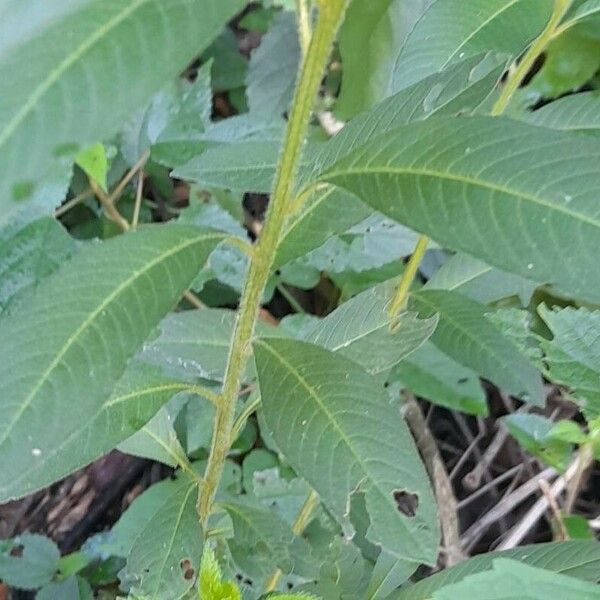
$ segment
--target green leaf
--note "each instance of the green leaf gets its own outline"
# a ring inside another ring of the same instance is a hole
[[[200,379],[219,381],[223,378],[236,317],[235,311],[224,309],[203,309],[179,312],[168,315],[160,324],[160,333],[158,337],[145,345],[141,358],[145,362],[161,368],[168,375],[184,381],[196,382]],[[258,325],[258,331],[265,334],[273,329],[263,323]]]
[[[541,304],[537,310],[553,335],[552,341],[542,340],[541,345],[545,355],[543,359],[547,366],[550,379],[569,388],[573,397],[583,405],[583,409],[588,420],[600,416],[600,339],[597,334],[600,329],[600,311],[591,311],[585,308],[568,308],[551,310]]]
[[[239,590],[235,584],[231,582],[223,582],[222,579],[221,569],[212,549],[207,543],[204,548],[200,567],[199,586],[200,600],[240,600],[241,596]]]
[[[281,236],[274,262],[275,269],[320,247],[337,234],[344,232],[369,216],[371,210],[354,196],[341,189],[329,186],[311,194],[306,200],[298,214],[294,215],[289,219]],[[345,207],[341,211],[340,206]]]
[[[42,282],[37,289],[1,322],[2,336],[14,341],[0,348],[0,377],[3,387],[0,403],[4,418],[0,432],[0,459],[5,466],[0,477],[0,499],[5,500],[27,494],[53,481],[46,467],[45,458],[64,451],[64,442],[81,433],[101,411],[128,362],[159,321],[177,301],[213,248],[223,239],[223,235],[185,226],[142,226],[138,231],[86,247],[62,269]],[[60,419],[48,420],[49,413],[62,415]]]
[[[0,309],[5,308],[10,300],[18,294],[38,284],[41,280],[55,271],[75,252],[76,246],[75,242],[58,222],[51,218],[43,218],[30,223],[22,228],[8,228],[0,233]]]
[[[524,306],[528,305],[537,286],[536,283],[519,276],[500,270],[489,265],[464,253],[457,253],[446,262],[429,280],[423,289],[442,289],[458,292],[463,295],[483,303],[488,303],[516,295]]]
[[[226,497],[219,500],[219,505],[227,511],[233,523],[235,536],[228,540],[229,548],[236,564],[248,577],[260,579],[268,577],[276,567],[289,574],[293,566],[290,554],[290,548],[293,538],[293,533],[291,527],[273,511],[261,505],[250,497]]]
[[[343,65],[341,92],[336,105],[336,112],[341,119],[349,119],[362,110],[367,109],[386,94],[387,83],[394,66],[395,51],[400,46],[431,0],[353,0],[349,5],[339,36],[339,49]]]
[[[401,384],[415,394],[441,406],[471,414],[482,416],[486,416],[488,412],[486,397],[480,384],[478,375],[473,371],[456,362],[439,350],[431,342],[427,342],[394,368],[390,381],[400,380]]]
[[[263,414],[271,434],[291,465],[319,494],[323,502],[349,532],[348,509],[350,497],[359,487],[364,492],[371,523],[366,537],[397,557],[432,564],[437,557],[439,534],[435,505],[427,477],[410,434],[397,409],[390,405],[383,389],[378,390],[373,379],[353,362],[313,345],[284,339],[263,339],[255,343],[255,358],[262,397]]]
[[[489,100],[506,65],[505,59],[489,55],[479,55],[461,61],[442,72],[431,75],[379,103],[370,110],[355,117],[335,136],[325,144],[321,144],[311,164],[314,173],[326,169],[357,148],[375,138],[407,124],[434,116],[469,114],[476,111]]]
[[[501,118],[484,117],[440,118],[399,128],[360,147],[323,174],[321,179],[344,187],[387,216],[431,237],[441,245],[462,250],[492,265],[537,281],[548,282],[568,291],[569,296],[600,300],[600,271],[595,268],[594,252],[600,242],[600,221],[596,216],[597,163],[600,158],[600,149],[594,140],[579,135],[552,131]],[[578,259],[575,263],[567,257],[576,255]]]
[[[182,407],[180,402],[176,410],[169,410],[170,406],[161,408],[154,417],[132,436],[119,444],[118,449],[122,452],[164,463],[169,466],[175,467],[187,461],[187,456],[180,443],[173,425],[173,421],[178,411]]]
[[[107,191],[107,177],[109,168],[109,164],[105,148],[102,143],[96,143],[82,150],[76,155],[75,160],[76,164],[83,170],[85,174],[99,185],[103,190]]]
[[[570,28],[552,40],[545,50],[544,55],[545,59],[542,67],[524,91],[530,96],[544,98],[556,98],[568,92],[577,90],[592,79],[600,66],[600,37],[597,32],[600,25],[600,18],[591,25],[592,32],[587,31],[590,24],[583,23]]]
[[[393,557],[382,551],[376,561],[366,595],[369,600],[382,600],[386,598],[396,589],[402,584],[406,582],[409,578],[417,569],[420,564]]]
[[[27,533],[12,539],[0,542],[0,580],[11,586],[22,589],[35,589],[42,586],[51,581],[57,571],[60,553],[55,543],[45,536]]]
[[[534,455],[539,457],[545,462],[564,473],[569,464],[572,452],[571,444],[555,437],[551,433],[555,422],[538,414],[527,414],[515,413],[504,417],[502,421],[512,435],[524,449]]]
[[[488,51],[502,52],[516,57],[544,28],[552,12],[553,0],[539,0],[535,2],[528,0],[472,0],[467,3],[460,0],[436,0],[413,28],[395,60],[390,86],[391,90],[398,91],[461,59]]]
[[[196,510],[196,505],[198,489],[195,483],[183,478],[156,510],[134,542],[128,557],[124,575],[125,581],[132,584],[131,592],[138,595],[147,596],[153,600],[177,600],[191,588],[197,576],[203,544],[201,527]]]
[[[94,594],[90,585],[86,580],[79,577],[71,577],[60,583],[50,583],[43,587],[36,595],[36,600],[94,600]]]
[[[389,600],[427,600],[431,598],[434,592],[448,585],[462,581],[470,575],[487,571],[492,568],[493,561],[498,558],[508,558],[525,564],[586,581],[596,582],[600,580],[600,544],[595,541],[568,541],[557,543],[546,543],[526,546],[502,552],[492,552],[474,557],[456,566],[433,575],[390,596]],[[552,598],[553,594],[548,594],[546,598]]]
[[[415,312],[405,312],[396,318],[389,317],[388,308],[395,294],[397,282],[393,280],[367,290],[341,305],[326,317],[320,320],[304,333],[303,340],[343,355],[357,363],[371,374],[377,374],[387,370],[423,345],[433,333],[438,323],[436,316],[420,320]]]
[[[169,112],[167,121],[152,147],[152,158],[168,166],[173,167],[183,164],[199,153],[207,146],[202,137],[206,127],[210,124],[212,108],[212,93],[210,77],[211,62],[207,62],[199,69],[196,80],[184,93],[178,103],[176,109]]]
[[[246,92],[249,110],[253,114],[261,114],[268,115],[271,119],[275,116],[283,116],[287,111],[292,97],[300,60],[300,51],[295,14],[289,11],[281,11],[275,17],[267,33],[263,37],[257,49],[252,52],[246,78]]]
[[[493,561],[493,570],[469,576],[459,583],[453,584],[435,592],[432,600],[452,600],[471,597],[481,600],[521,600],[525,598],[529,600],[545,600],[550,597],[565,598],[572,600],[589,600],[600,597],[598,587],[594,584],[522,564],[514,560],[503,559],[499,558]]]
[[[49,5],[40,13],[36,0],[7,0],[0,29],[0,78],[11,93],[3,95],[0,105],[0,153],[3,157],[0,168],[1,221],[8,220],[18,207],[15,198],[30,196],[41,177],[45,176],[60,157],[72,157],[77,150],[114,134],[125,119],[169,78],[178,74],[220,31],[225,24],[245,3],[241,0],[136,0],[108,3],[103,0]],[[152,45],[145,42],[148,31],[152,31]],[[93,114],[81,107],[93,107]],[[95,85],[88,85],[92,75]]]
[[[600,94],[596,92],[587,92],[567,96],[550,103],[535,111],[525,113],[524,117],[529,123],[553,129],[580,132],[597,135],[600,133]]]
[[[105,558],[112,556],[126,558],[130,553],[136,539],[147,526],[156,513],[181,486],[181,480],[183,475],[177,480],[166,479],[153,485],[137,496],[122,514],[110,532],[101,540],[99,545],[100,555]]]
[[[512,342],[501,333],[486,317],[486,307],[455,292],[439,290],[423,290],[412,294],[410,307],[418,310],[422,316],[439,315],[439,324],[431,339],[437,347],[458,362],[476,372],[512,394],[534,404],[543,405],[544,397],[540,374]]]

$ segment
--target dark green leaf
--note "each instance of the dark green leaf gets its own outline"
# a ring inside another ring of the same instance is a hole
[[[0,499],[5,500],[29,493],[68,473],[58,459],[52,471],[45,464],[64,451],[75,435],[87,438],[86,429],[94,418],[107,419],[103,408],[129,360],[160,320],[177,301],[213,248],[223,239],[223,235],[187,226],[142,226],[138,231],[86,247],[62,269],[42,282],[37,289],[1,322],[2,337],[13,341],[0,347],[0,377],[3,387],[0,403],[4,417],[0,433],[0,459],[4,465],[0,479]],[[120,431],[123,426],[120,416],[132,414],[129,402],[116,420]],[[59,419],[48,419],[49,413],[62,415]],[[107,441],[93,434],[94,443]]]
[[[366,537],[397,557],[429,563],[434,562],[437,555],[439,531],[432,492],[412,438],[397,409],[390,404],[382,388],[379,392],[371,377],[350,360],[313,345],[289,340],[272,338],[255,342],[255,355],[265,420],[278,446],[293,467],[319,494],[323,502],[349,532],[348,513],[349,498],[359,487],[364,493],[371,523]]]
[[[51,581],[57,570],[60,553],[55,543],[45,536],[27,533],[12,539],[0,542],[0,580],[11,586],[23,589],[35,589],[42,586]]]

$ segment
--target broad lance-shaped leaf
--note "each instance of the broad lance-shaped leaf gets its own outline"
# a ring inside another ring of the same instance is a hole
[[[383,389],[378,387],[375,380],[352,361],[311,344],[274,338],[257,340],[254,349],[265,421],[278,446],[293,467],[318,493],[325,505],[347,530],[350,526],[348,515],[351,494],[360,489],[364,494],[370,522],[366,538],[397,557],[431,564],[435,563],[438,550],[439,532],[435,503],[428,479],[411,436],[397,409],[390,404]]]
[[[83,418],[72,432],[63,434],[48,450],[37,456],[35,460],[24,466],[4,488],[2,497],[17,497],[50,484],[83,467],[113,449],[119,444],[137,432],[172,396],[187,389],[188,385],[166,377],[157,369],[148,366],[134,359],[129,364],[126,371],[116,384],[112,393],[105,401]]]
[[[370,110],[362,113],[347,123],[341,131],[325,144],[318,145],[310,166],[314,173],[328,168],[344,156],[373,139],[399,127],[435,116],[465,115],[479,110],[488,103],[506,66],[506,58],[490,55],[479,55],[461,61],[442,72],[433,74],[386,99],[379,103]],[[311,171],[300,175],[308,178]]]
[[[442,245],[464,251],[492,265],[537,281],[554,284],[570,296],[595,301],[600,300],[600,272],[596,263],[596,254],[600,241],[597,189],[600,182],[597,166],[600,159],[600,149],[595,139],[575,134],[552,131],[503,118],[483,117],[446,118],[440,117],[396,129],[358,148],[321,175],[320,179],[344,187],[387,216],[431,237]]]
[[[551,14],[554,4],[553,0],[468,0],[437,0],[428,9],[414,27],[398,54],[390,82],[390,91],[398,91],[463,58],[490,51],[502,52],[515,57],[543,30]]]
[[[470,596],[482,600],[521,600],[525,598],[529,600],[545,600],[550,597],[559,598],[567,598],[571,600],[592,600],[600,598],[600,591],[596,585],[591,583],[522,564],[513,560],[498,558],[493,561],[492,570],[469,576],[463,581],[449,586],[435,592],[432,600],[453,600]]]
[[[434,592],[447,585],[463,581],[467,576],[487,571],[492,568],[493,561],[499,558],[505,558],[519,561],[523,564],[586,581],[595,582],[600,581],[600,544],[596,541],[575,541],[535,544],[500,552],[492,552],[476,556],[453,567],[442,571],[424,579],[414,585],[410,586],[391,595],[388,600],[430,600]],[[546,598],[553,598],[552,593]]]
[[[4,465],[0,478],[0,500],[6,500],[31,492],[50,482],[38,466],[45,454],[52,453],[69,437],[89,425],[91,416],[102,408],[130,359],[160,320],[175,304],[216,245],[224,239],[224,235],[188,226],[165,225],[142,227],[137,231],[104,242],[89,245],[60,270],[43,281],[33,294],[20,303],[0,324],[1,338],[10,342],[0,345],[0,408],[4,417],[0,426],[0,460]],[[23,478],[23,472],[37,471],[37,477]],[[48,414],[62,415],[57,419],[48,419]]]
[[[388,313],[389,306],[394,296],[398,281],[393,280],[371,288],[344,303],[324,319],[318,321],[303,336],[303,340],[341,354],[361,365],[368,372],[374,374],[380,373],[390,368],[424,344],[433,333],[438,323],[436,315],[421,320],[415,312],[404,312],[399,317],[391,318]],[[394,329],[390,330],[392,324]]]
[[[8,219],[19,206],[17,201],[31,195],[40,176],[44,176],[60,156],[72,156],[77,149],[112,135],[127,117],[169,78],[175,76],[216,37],[227,22],[244,4],[243,0],[93,0],[45,4],[42,11],[37,0],[7,0],[4,4],[0,29],[0,77],[6,90],[0,99],[0,204],[2,220]],[[152,36],[152,44],[147,44],[148,31]],[[95,84],[89,85],[91,73]]]
[[[538,371],[509,339],[505,337],[495,325],[486,318],[487,308],[482,304],[454,292],[439,290],[422,290],[413,294],[409,306],[419,311],[422,316],[439,315],[439,323],[431,339],[437,347],[458,362],[475,371],[507,391],[533,404],[543,405],[544,399],[541,377]]]
[[[133,586],[131,591],[135,598],[139,596],[153,600],[178,600],[191,588],[196,578],[202,552],[203,536],[196,509],[198,490],[196,482],[182,478],[156,510],[134,542],[127,559],[125,571],[120,577]]]
[[[559,310],[551,310],[542,305],[537,310],[553,335],[553,340],[543,340],[541,344],[545,354],[543,359],[547,366],[549,378],[569,388],[574,398],[581,402],[588,419],[600,417],[600,311],[591,311],[585,308],[576,309],[569,307]]]

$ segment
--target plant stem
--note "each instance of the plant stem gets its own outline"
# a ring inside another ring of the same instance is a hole
[[[298,32],[302,57],[305,57],[307,53],[312,33],[311,31],[310,10],[309,0],[296,0],[296,11],[298,23]]]
[[[138,181],[137,183],[134,210],[131,223],[131,227],[136,230],[139,220],[139,219],[143,194],[144,180],[144,171],[140,169],[138,176]]]
[[[229,449],[237,399],[263,292],[269,275],[290,202],[312,108],[330,52],[347,0],[319,0],[319,16],[297,84],[274,187],[261,236],[255,248],[243,292],[229,355],[221,397],[221,404],[216,413],[211,448],[198,507],[200,520],[205,529]]]
[[[256,411],[261,402],[261,397],[259,394],[255,399],[247,401],[242,411],[235,420],[232,430],[230,445],[232,445],[236,440],[245,426],[249,417]]]
[[[555,0],[553,12],[545,28],[529,48],[516,68],[506,83],[504,88],[500,96],[494,105],[491,112],[492,116],[497,116],[503,113],[508,106],[513,96],[523,81],[534,65],[536,60],[542,53],[553,38],[557,28],[566,13],[572,4],[572,0]]]
[[[389,311],[390,317],[395,317],[404,309],[410,289],[414,281],[420,264],[427,248],[429,241],[428,236],[420,236],[410,259],[403,274],[395,296],[390,306]]]
[[[292,527],[293,533],[297,536],[301,535],[308,524],[315,509],[319,503],[319,498],[315,491],[311,490],[299,512],[297,517]],[[267,593],[275,590],[283,573],[279,568],[268,578],[265,588],[265,592]]]

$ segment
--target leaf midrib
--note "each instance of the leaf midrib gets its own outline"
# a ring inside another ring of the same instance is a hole
[[[92,35],[76,48],[54,69],[49,72],[47,76],[30,95],[28,99],[0,133],[0,148],[2,148],[22,123],[34,110],[46,93],[60,80],[61,76],[98,43],[104,39],[110,32],[141,7],[151,0],[134,0],[131,4],[115,15],[104,24]]]
[[[363,168],[353,167],[323,173],[321,177],[324,181],[351,175],[366,175],[379,173],[383,174],[402,175],[425,176],[457,182],[482,188],[491,192],[502,193],[514,197],[519,200],[539,205],[550,211],[561,213],[573,219],[600,229],[600,220],[589,217],[530,194],[498,184],[468,176],[432,169],[385,166],[379,166],[375,168]]]
[[[378,483],[374,480],[361,457],[356,452],[350,440],[321,400],[315,390],[294,367],[281,355],[277,351],[260,339],[255,342],[272,354],[281,364],[285,368],[292,374],[305,389],[309,395],[313,398],[333,427],[338,433],[348,449],[360,466],[367,480],[371,483],[372,489],[375,489],[384,499],[391,509],[392,514],[396,514],[397,510],[393,500],[392,493],[388,494],[379,487]],[[408,536],[420,546],[420,538],[412,533],[400,517],[398,521],[406,531]],[[389,548],[386,549],[395,556],[402,558],[398,553]]]
[[[163,261],[188,247],[209,239],[223,239],[222,235],[201,234],[185,241],[160,254],[140,269],[136,271],[107,296],[103,300],[77,328],[74,333],[70,335],[46,370],[40,377],[14,417],[0,438],[0,446],[4,443],[23,414],[34,399],[36,395],[65,355],[76,341],[103,311],[124,291],[138,279]]]

